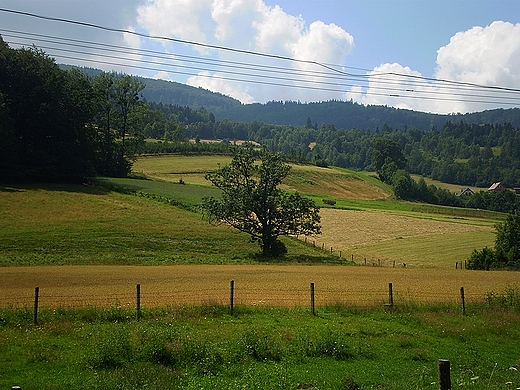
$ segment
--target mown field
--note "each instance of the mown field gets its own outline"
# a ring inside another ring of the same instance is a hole
[[[367,173],[299,166],[295,166],[283,188],[302,192],[321,203],[322,199],[335,199],[335,207],[321,209],[323,234],[317,237],[283,238],[290,252],[284,259],[266,262],[258,256],[258,247],[244,235],[225,227],[209,225],[195,209],[204,196],[219,195],[203,178],[204,173],[230,161],[224,157],[165,157],[139,159],[134,173],[147,179],[104,180],[87,185],[0,186],[0,388],[19,385],[24,389],[143,389],[437,389],[436,359],[447,358],[452,362],[452,381],[456,386],[477,389],[512,389],[520,387],[518,340],[520,333],[520,274],[509,272],[483,272],[455,269],[455,262],[463,262],[474,248],[494,245],[494,225],[501,216],[483,213],[478,217],[463,216],[457,210],[432,208],[392,200],[390,190]],[[142,320],[135,321],[136,283],[141,285]],[[38,326],[32,323],[35,286],[40,288]],[[235,315],[228,314],[230,279],[235,281]],[[315,283],[316,317],[309,313],[309,283]],[[389,283],[393,283],[394,310],[385,310]],[[465,287],[467,316],[461,314],[459,287]]]

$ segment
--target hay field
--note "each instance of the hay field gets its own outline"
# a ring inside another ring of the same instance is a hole
[[[211,185],[204,177],[205,173],[216,170],[220,166],[230,165],[231,157],[219,155],[199,156],[165,155],[164,156],[151,156],[141,157],[134,162],[132,169],[133,173],[146,175],[148,178],[174,182],[178,182],[181,178],[186,184]]]
[[[265,306],[306,307],[309,303],[309,288],[311,282],[315,283],[316,306],[328,304],[373,305],[382,305],[388,300],[388,283],[393,283],[394,299],[395,304],[444,302],[455,303],[459,301],[459,289],[463,285],[468,303],[482,301],[489,291],[502,292],[505,288],[520,285],[520,273],[503,271],[486,272],[480,271],[369,267],[285,265],[177,265],[144,267],[134,266],[70,266],[18,267],[0,268],[1,287],[0,306],[32,307],[35,286],[40,288],[40,308],[73,307],[135,307],[136,284],[141,284],[141,303],[143,308],[207,304],[228,304],[230,279],[235,281],[235,302],[240,305]]]
[[[493,247],[495,238],[494,221],[474,218],[454,218],[447,216],[373,210],[356,211],[324,208],[320,212],[322,220],[322,234],[315,239],[317,246],[322,246],[326,249],[332,248],[337,254],[341,250],[344,257],[354,255],[354,260],[358,263],[364,262],[365,257],[370,265],[380,259],[386,266],[393,265],[393,260],[398,264],[406,263],[407,267],[438,268],[450,269],[455,267],[455,263],[463,261],[469,257],[473,249],[480,249],[486,246]]]
[[[307,194],[312,194],[340,199],[358,199],[365,200],[386,199],[391,196],[388,187],[376,180],[368,180],[357,173],[341,169],[323,168],[311,165],[292,165],[292,170],[280,188],[290,191],[297,191]],[[220,166],[230,165],[231,157],[218,155],[198,156],[165,155],[163,156],[153,156],[141,157],[133,164],[133,173],[144,175],[150,178],[177,183],[181,178],[186,184],[211,185],[204,177],[205,173],[216,170]]]

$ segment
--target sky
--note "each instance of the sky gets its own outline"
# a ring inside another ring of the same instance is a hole
[[[0,0],[0,34],[11,47],[36,46],[61,63],[85,66],[174,81],[219,92],[246,103],[288,100],[306,102],[337,100],[351,100],[362,104],[383,105],[434,113],[464,113],[496,108],[520,107],[520,1],[516,0],[88,0]]]

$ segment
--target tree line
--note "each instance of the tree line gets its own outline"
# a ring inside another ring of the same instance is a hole
[[[140,94],[145,85],[130,76],[113,73],[102,73],[96,77],[90,77],[76,69],[66,71],[59,68],[54,60],[41,51],[34,48],[11,49],[0,37],[0,128],[0,180],[7,182],[74,182],[96,175],[125,176],[130,171],[132,159],[144,142],[143,129],[149,113],[147,104],[142,101]]]
[[[141,80],[122,74],[100,72],[95,75],[86,74],[74,68],[62,69],[43,52],[34,48],[13,49],[0,39],[0,130],[2,138],[0,145],[0,181],[76,181],[93,175],[124,176],[130,172],[133,159],[138,153],[227,153],[233,140],[256,141],[271,151],[283,153],[285,160],[326,166],[330,165],[361,170],[377,170],[383,180],[393,185],[398,197],[434,203],[496,209],[505,207],[506,211],[518,208],[518,198],[506,193],[500,195],[482,194],[463,201],[446,191],[410,179],[409,174],[416,174],[463,186],[487,186],[499,180],[507,187],[520,187],[520,130],[509,123],[495,124],[475,124],[447,121],[439,128],[421,129],[404,126],[396,129],[385,125],[371,129],[340,129],[326,122],[319,125],[308,116],[302,126],[272,125],[260,121],[238,122],[225,119],[216,120],[215,115],[202,107],[197,108],[146,101],[141,94],[145,86]],[[375,146],[382,140],[394,142],[402,152],[405,159],[395,166],[378,167],[374,159]],[[221,143],[203,143],[201,139],[221,139]]]

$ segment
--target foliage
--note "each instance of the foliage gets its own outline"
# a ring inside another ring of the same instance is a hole
[[[495,265],[496,261],[495,253],[493,249],[486,247],[479,251],[475,249],[472,253],[470,257],[467,262],[467,268],[475,270],[489,270]]]
[[[499,292],[491,291],[486,294],[486,301],[490,307],[497,307],[505,309],[513,309],[520,312],[520,292],[518,286],[507,286],[504,290]]]
[[[277,256],[285,253],[285,249],[278,239],[281,235],[301,235],[318,234],[320,230],[320,224],[319,209],[313,201],[302,196],[298,193],[286,193],[278,188],[282,181],[289,173],[290,166],[283,163],[281,155],[272,153],[264,149],[259,156],[261,162],[260,166],[255,165],[255,158],[252,147],[241,148],[235,147],[233,151],[234,156],[231,164],[206,175],[206,179],[222,191],[222,199],[206,198],[203,204],[203,208],[211,221],[219,223],[226,223],[240,231],[250,234],[253,240],[260,240],[263,256]]]
[[[504,222],[496,225],[497,234],[495,242],[495,249],[498,262],[506,264],[510,267],[520,268],[520,214],[509,214]]]
[[[394,173],[399,169],[405,168],[406,164],[406,159],[401,149],[401,146],[395,141],[385,138],[379,138],[375,140],[373,147],[372,162],[374,167],[381,180],[386,183],[391,183]]]
[[[117,75],[113,73],[102,73],[93,80],[76,69],[66,71],[59,68],[53,59],[37,49],[11,49],[0,37],[0,68],[2,75],[0,82],[0,136],[2,140],[0,147],[0,182],[78,182],[98,174],[117,176],[124,176],[129,173],[133,156],[138,152],[144,138],[142,131],[148,108],[142,103],[139,93],[145,85],[130,76]]]
[[[98,133],[99,157],[97,167],[97,174],[107,176],[124,177],[130,172],[132,159],[141,149],[144,142],[144,130],[148,107],[140,99],[140,93],[145,86],[136,79],[129,76],[103,72],[92,81],[94,92],[94,102],[96,109],[96,114],[92,121],[97,125]]]
[[[77,181],[94,173],[95,158],[93,144],[95,133],[88,121],[91,114],[89,103],[90,84],[84,75],[76,71],[67,72],[61,71],[50,57],[35,49],[12,49],[0,38],[0,119],[0,181],[53,181]]]
[[[499,268],[520,269],[520,215],[514,214],[509,214],[504,222],[496,224],[497,235],[495,241],[495,245],[494,250],[486,247],[480,251],[474,250],[468,262],[468,269],[475,269],[488,270],[492,268]]]

